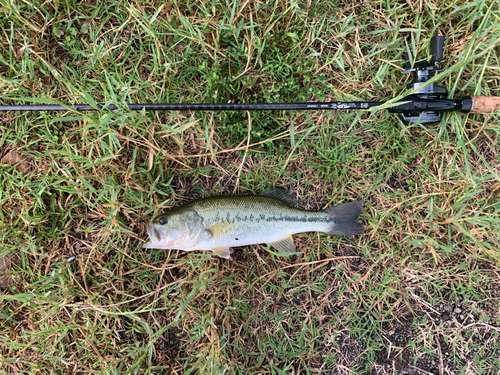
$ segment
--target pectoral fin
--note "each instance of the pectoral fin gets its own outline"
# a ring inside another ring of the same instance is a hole
[[[233,252],[233,250],[231,248],[227,247],[219,247],[221,248],[216,248],[212,249],[212,250],[214,254],[226,259],[230,259],[231,255]]]
[[[290,236],[282,240],[267,244],[271,246],[277,250],[281,253],[292,253],[296,251],[293,239],[291,235]]]
[[[216,224],[207,229],[207,231],[211,234],[211,238],[221,238],[229,235],[232,230],[233,230],[234,226],[234,224],[230,222],[225,221]]]

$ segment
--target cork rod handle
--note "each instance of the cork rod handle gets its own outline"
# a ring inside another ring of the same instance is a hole
[[[473,103],[470,112],[473,113],[490,113],[500,111],[500,97],[475,96],[472,96]]]

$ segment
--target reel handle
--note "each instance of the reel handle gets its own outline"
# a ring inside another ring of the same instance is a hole
[[[439,66],[440,63],[443,59],[443,55],[444,43],[445,37],[442,35],[436,35],[431,38],[431,51],[432,57],[430,62],[432,65]]]
[[[476,96],[471,96],[472,102],[472,107],[469,113],[490,113],[500,111],[500,97]]]

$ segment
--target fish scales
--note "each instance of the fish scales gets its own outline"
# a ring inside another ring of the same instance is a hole
[[[291,207],[273,198],[262,196],[222,196],[208,198],[194,202],[191,206],[203,219],[208,228],[212,227],[217,224],[224,223],[232,224],[232,230],[226,232],[221,236],[215,236],[203,246],[207,247],[213,240],[214,247],[219,247],[223,245],[230,247],[245,246],[253,244],[275,242],[294,234],[303,232],[327,230],[335,218],[329,216],[323,211],[307,211]]]
[[[143,246],[149,248],[177,249],[186,251],[197,250],[211,250],[218,255],[228,258],[233,247],[264,243],[270,244],[281,252],[295,252],[292,234],[316,231],[339,235],[349,235],[362,233],[363,227],[358,219],[362,211],[362,202],[353,202],[319,211],[308,211],[291,207],[294,202],[287,190],[275,189],[253,196],[230,195],[204,198],[187,203],[160,216],[147,226],[151,241]]]

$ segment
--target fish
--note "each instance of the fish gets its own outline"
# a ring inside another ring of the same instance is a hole
[[[266,243],[284,255],[297,252],[291,235],[306,232],[321,232],[329,234],[346,236],[362,234],[365,227],[359,218],[363,210],[363,203],[358,200],[316,211],[311,211],[295,208],[296,200],[289,189],[274,188],[257,195],[224,195],[207,197],[191,201],[157,216],[152,222],[145,225],[150,240],[143,244],[142,248],[155,249],[173,249],[187,251],[201,250],[210,251],[223,258],[230,259],[234,247],[246,246]]]

